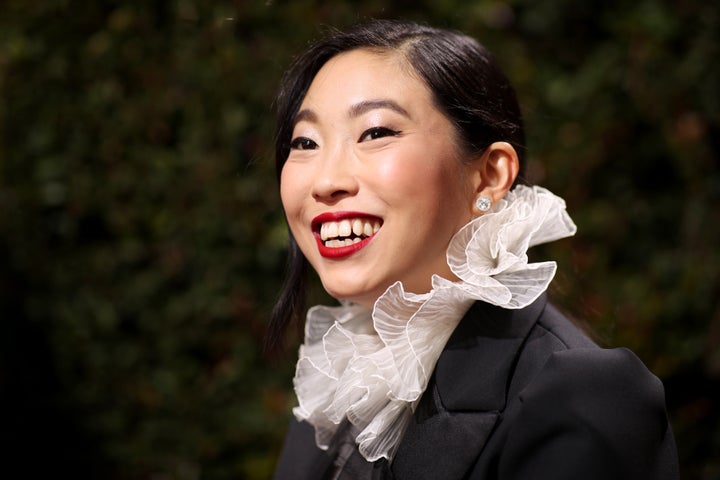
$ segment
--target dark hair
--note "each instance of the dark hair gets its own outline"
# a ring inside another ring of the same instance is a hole
[[[521,172],[518,178],[522,177],[525,152],[525,140],[521,114],[513,87],[498,66],[492,54],[475,40],[461,33],[404,21],[374,20],[343,31],[337,31],[313,44],[292,63],[282,80],[276,102],[277,124],[275,144],[276,168],[278,179],[289,153],[295,117],[311,83],[317,73],[326,62],[338,54],[357,49],[367,49],[381,53],[398,53],[403,55],[416,74],[425,82],[431,92],[437,108],[446,115],[455,128],[460,151],[470,156],[482,153],[493,142],[506,141],[515,148],[520,159]],[[302,317],[305,307],[307,262],[290,231],[289,243],[288,273],[272,314],[268,344],[273,345],[279,341],[290,324],[302,325]]]

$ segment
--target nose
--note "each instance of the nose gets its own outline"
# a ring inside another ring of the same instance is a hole
[[[343,147],[339,147],[323,154],[314,179],[312,191],[313,198],[324,203],[333,204],[344,198],[354,196],[358,191],[358,181],[355,173],[355,164],[352,152]]]

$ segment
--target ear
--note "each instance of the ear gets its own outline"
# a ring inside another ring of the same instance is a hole
[[[512,186],[519,172],[519,161],[517,153],[513,146],[506,142],[495,142],[484,151],[481,157],[470,165],[474,192],[473,205],[478,196],[486,196],[491,200],[493,205],[505,196]],[[473,207],[477,214],[481,213],[477,207]]]

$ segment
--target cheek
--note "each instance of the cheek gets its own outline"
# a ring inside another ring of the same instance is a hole
[[[376,168],[371,172],[370,179],[377,187],[391,197],[406,198],[411,197],[415,197],[427,191],[430,182],[434,181],[431,165],[421,159],[411,156],[406,155],[402,156],[396,156],[382,161],[378,163]]]
[[[308,193],[307,176],[302,173],[306,173],[305,169],[299,168],[293,168],[297,166],[289,164],[283,168],[280,178],[280,195],[286,219],[291,232],[300,246],[302,251],[307,255],[307,249],[310,244],[303,226],[306,219],[304,219],[305,205]]]
[[[467,190],[466,179],[455,159],[429,155],[425,152],[417,152],[417,156],[407,158],[395,158],[391,161],[382,162],[374,172],[372,179],[376,185],[382,185],[384,191],[392,197],[400,199],[412,199],[417,202],[427,201],[436,207],[441,203],[462,204]]]
[[[298,176],[292,174],[290,167],[284,167],[281,173],[280,180],[280,195],[282,204],[287,216],[290,216],[293,211],[296,211],[299,206],[300,195],[299,194]]]

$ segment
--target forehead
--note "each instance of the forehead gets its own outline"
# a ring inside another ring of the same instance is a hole
[[[374,98],[382,98],[389,97],[417,108],[432,108],[431,95],[426,85],[415,73],[412,67],[400,52],[382,52],[358,49],[336,55],[323,65],[314,78],[302,103],[302,108],[312,108],[313,105],[327,107],[346,107],[351,104]]]

